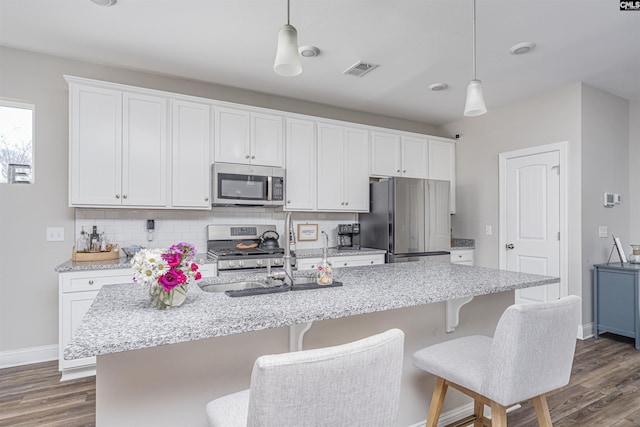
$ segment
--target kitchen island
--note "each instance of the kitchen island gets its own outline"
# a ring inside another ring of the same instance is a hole
[[[184,306],[162,312],[151,307],[144,289],[134,284],[111,285],[103,287],[65,351],[65,359],[97,355],[97,425],[186,425],[205,426],[204,404],[213,398],[248,387],[253,362],[258,355],[288,351],[288,326],[315,322],[305,340],[305,349],[344,343],[394,327],[405,330],[405,372],[398,425],[407,425],[425,418],[432,381],[412,368],[410,360],[412,352],[426,345],[461,335],[476,333],[492,334],[500,314],[513,300],[513,289],[556,283],[557,278],[450,264],[432,264],[415,262],[340,269],[336,269],[335,278],[345,284],[341,287],[236,298],[231,298],[222,293],[208,293],[193,285]],[[444,304],[434,304],[464,297],[479,297],[462,312],[461,326],[454,335],[444,335]],[[229,277],[206,280],[210,282],[229,281]],[[467,401],[452,399],[453,406]]]

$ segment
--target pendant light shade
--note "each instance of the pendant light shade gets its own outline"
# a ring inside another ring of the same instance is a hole
[[[464,116],[478,116],[486,113],[487,111],[483,95],[482,85],[481,81],[476,78],[476,0],[473,0],[473,46],[472,50],[473,78],[469,83],[467,87],[467,94],[464,112]]]
[[[482,84],[480,80],[475,79],[470,81],[467,87],[467,94],[465,107],[464,112],[464,116],[476,116],[484,114],[487,112],[486,106],[483,97]]]
[[[278,74],[284,76],[296,76],[302,73],[302,67],[298,48],[297,31],[294,27],[290,25],[290,0],[287,0],[287,24],[280,29],[278,36],[278,43],[274,67],[274,71]]]
[[[284,76],[296,76],[302,73],[302,67],[298,49],[297,30],[292,25],[286,24],[280,30],[278,36],[278,43],[276,57],[274,65],[274,71],[278,74]]]

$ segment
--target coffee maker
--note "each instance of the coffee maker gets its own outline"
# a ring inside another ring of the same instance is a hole
[[[337,237],[338,249],[343,249],[360,250],[360,223],[354,223],[352,224],[338,224],[338,233]]]

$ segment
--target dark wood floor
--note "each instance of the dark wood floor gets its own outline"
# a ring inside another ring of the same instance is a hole
[[[554,427],[573,426],[606,427],[640,427],[640,351],[635,351],[631,340],[605,334],[599,341],[591,339],[577,342],[576,354],[571,381],[568,386],[549,395],[548,400]],[[0,426],[48,426],[56,427],[95,426],[95,382],[93,377],[60,383],[56,361],[0,370]],[[533,406],[526,402],[521,408],[510,413],[508,419],[510,427],[537,427]]]

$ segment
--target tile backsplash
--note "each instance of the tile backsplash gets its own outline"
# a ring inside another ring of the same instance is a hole
[[[148,248],[168,247],[174,243],[185,241],[194,244],[199,252],[206,252],[206,226],[212,224],[275,224],[277,232],[281,235],[280,244],[283,240],[285,213],[280,209],[254,207],[250,208],[232,207],[221,207],[206,211],[164,210],[121,209],[95,209],[75,208],[75,240],[79,237],[81,229],[91,233],[93,225],[97,226],[98,233],[104,233],[108,242],[119,243],[121,247],[137,244]],[[323,247],[324,242],[320,231],[324,231],[329,235],[329,247],[337,245],[337,224],[357,222],[357,213],[319,213],[293,212],[292,217],[296,234],[298,224],[318,224],[319,237],[317,241],[297,242],[296,247],[302,249]],[[155,220],[155,230],[151,235],[146,231],[147,219]]]

